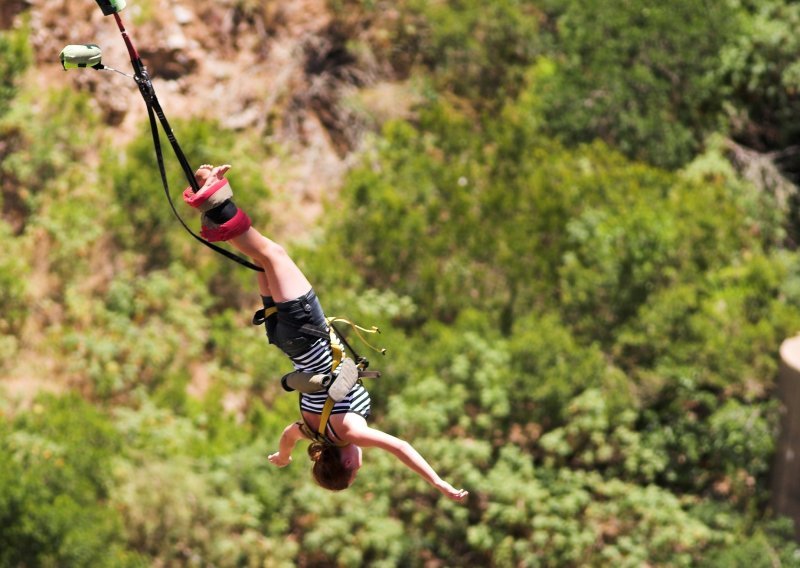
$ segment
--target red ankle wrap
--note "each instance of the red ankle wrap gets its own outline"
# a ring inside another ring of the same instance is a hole
[[[208,189],[195,193],[191,187],[187,187],[183,193],[183,200],[189,205],[194,208],[199,208],[215,194],[229,185],[228,179],[222,179],[213,184]]]
[[[239,236],[248,230],[252,224],[250,218],[242,209],[238,209],[236,213],[232,218],[221,225],[216,225],[208,221],[204,215],[203,225],[200,233],[203,238],[210,242],[226,241]]]

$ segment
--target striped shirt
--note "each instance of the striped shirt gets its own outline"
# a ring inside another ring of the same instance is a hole
[[[290,357],[296,371],[315,373],[330,373],[333,363],[333,351],[332,342],[335,342],[335,346],[344,353],[344,347],[336,335],[332,334],[330,339],[319,338],[310,345],[309,349],[299,356]],[[371,400],[368,392],[359,381],[342,400],[334,404],[331,414],[342,414],[353,412],[365,418],[369,417],[371,406]],[[301,413],[306,412],[321,416],[325,404],[328,399],[327,390],[314,393],[300,393],[299,402]],[[341,440],[328,420],[326,427],[326,431],[321,441],[337,446],[337,440]],[[320,439],[318,433],[309,427],[304,419],[301,423],[305,433],[312,439]],[[334,377],[338,375],[338,369],[333,372]]]
[[[370,397],[368,391],[358,382],[343,400],[334,404],[332,414],[342,414],[353,412],[367,419],[370,413]],[[327,421],[324,435],[320,436],[316,430],[310,427],[304,418],[301,422],[301,429],[308,438],[332,445],[342,445],[342,439],[335,430],[330,420]],[[324,393],[301,393],[299,398],[301,411],[305,411],[314,414],[320,415],[328,395]]]
[[[317,338],[303,354],[290,358],[296,371],[311,373],[326,373],[330,372],[333,362],[333,358],[330,339]]]
[[[343,400],[335,403],[331,414],[341,414],[352,412],[360,415],[366,419],[370,415],[371,403],[370,395],[366,389],[359,381],[350,391]],[[328,397],[327,393],[323,391],[315,393],[301,393],[299,398],[301,411],[307,412],[318,415],[322,414],[323,407]]]

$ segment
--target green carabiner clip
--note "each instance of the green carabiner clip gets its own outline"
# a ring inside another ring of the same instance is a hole
[[[103,65],[101,61],[102,57],[102,52],[100,47],[95,44],[84,44],[82,45],[69,45],[63,48],[60,54],[60,59],[64,70],[79,68],[87,68],[102,69]]]
[[[126,6],[125,0],[96,0],[104,15],[106,16],[114,14],[119,12],[123,10]]]

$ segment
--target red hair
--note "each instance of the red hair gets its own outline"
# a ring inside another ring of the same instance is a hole
[[[309,456],[314,463],[312,470],[312,474],[315,480],[321,487],[334,491],[339,491],[347,488],[351,484],[352,476],[352,470],[345,467],[341,462],[341,457],[339,447],[331,445],[315,442],[308,446],[308,452]]]

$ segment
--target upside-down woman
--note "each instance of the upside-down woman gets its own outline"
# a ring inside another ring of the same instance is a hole
[[[465,499],[468,493],[444,481],[410,443],[369,426],[370,398],[368,391],[358,380],[358,370],[352,359],[346,358],[334,369],[334,348],[323,311],[309,281],[282,247],[254,229],[248,216],[233,203],[230,185],[224,177],[231,165],[216,166],[202,165],[195,174],[200,188],[196,193],[188,189],[184,194],[184,201],[202,212],[202,236],[209,241],[227,241],[264,269],[258,273],[258,283],[264,306],[253,322],[265,324],[269,341],[279,347],[292,361],[295,370],[281,380],[285,390],[299,390],[301,419],[286,427],[280,439],[278,451],[269,456],[269,461],[279,467],[286,467],[292,460],[291,454],[298,441],[305,438],[311,441],[308,453],[314,463],[312,473],[318,484],[330,490],[340,490],[351,486],[362,463],[362,447],[375,447],[388,451],[446,496],[457,501]]]

